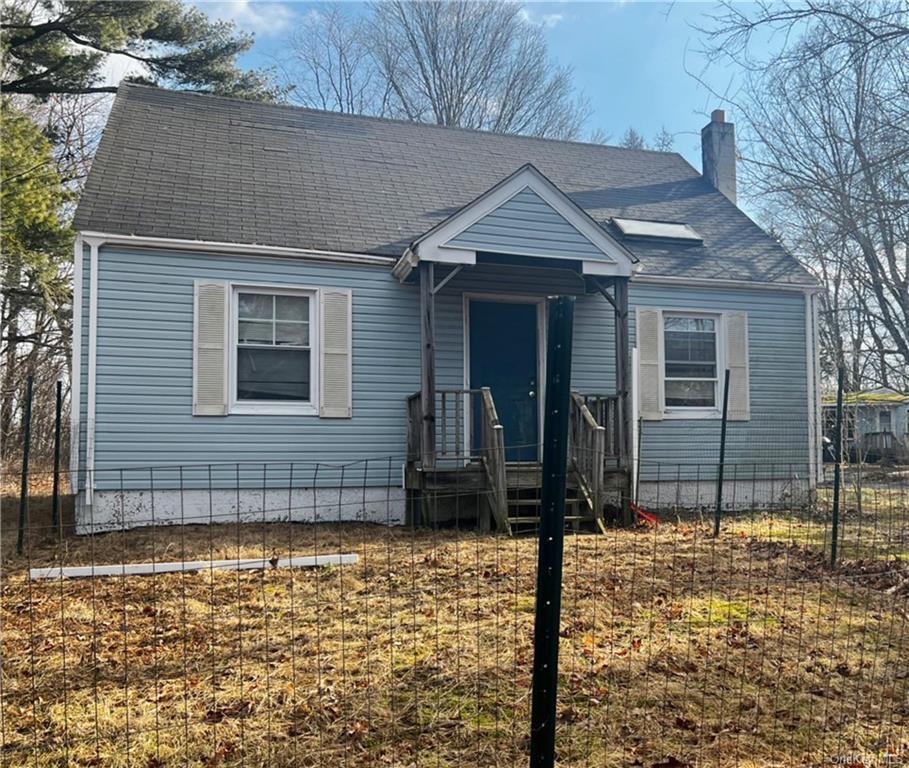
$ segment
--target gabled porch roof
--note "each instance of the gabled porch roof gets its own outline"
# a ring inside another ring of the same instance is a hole
[[[421,262],[476,265],[478,252],[483,252],[579,263],[581,274],[618,277],[629,277],[637,267],[637,258],[613,237],[532,164],[526,164],[415,240],[394,267],[393,274],[401,281],[406,280],[415,266]]]

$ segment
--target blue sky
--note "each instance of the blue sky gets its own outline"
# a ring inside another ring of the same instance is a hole
[[[675,137],[675,146],[696,168],[700,167],[699,133],[712,109],[722,104],[688,72],[702,72],[703,61],[697,52],[700,46],[699,33],[690,25],[706,23],[706,15],[717,8],[716,4],[696,2],[544,2],[523,4],[528,21],[543,26],[555,61],[573,68],[576,85],[587,97],[593,110],[585,134],[600,127],[610,135],[610,143],[617,143],[627,127],[633,126],[650,141],[664,125]],[[212,16],[233,20],[240,28],[256,33],[256,46],[243,62],[251,66],[267,65],[282,54],[283,43],[296,22],[320,5],[302,2],[260,2],[250,0],[210,2],[197,1],[197,5]],[[721,93],[736,85],[734,73],[710,70],[708,81],[713,89]]]

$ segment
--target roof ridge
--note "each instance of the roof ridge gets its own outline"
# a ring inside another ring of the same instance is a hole
[[[141,89],[180,96],[206,98],[313,114],[337,117],[346,119],[377,122],[444,131],[462,132],[504,138],[546,142],[602,149],[626,153],[641,153],[681,159],[695,174],[700,175],[684,158],[678,151],[665,152],[660,150],[644,148],[638,149],[603,143],[545,137],[516,133],[510,133],[459,126],[449,126],[405,119],[320,109],[279,102],[259,101],[232,96],[195,91],[174,89],[123,80],[117,89]]]

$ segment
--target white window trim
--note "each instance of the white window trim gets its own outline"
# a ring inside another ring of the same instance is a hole
[[[890,422],[887,431],[893,432],[893,417],[892,413],[889,409],[885,408],[881,408],[878,413],[878,432],[884,432],[883,422],[882,418],[885,413],[888,415]]]
[[[229,381],[229,391],[228,414],[233,415],[274,415],[297,416],[318,416],[320,392],[319,380],[320,338],[319,318],[320,294],[319,289],[313,287],[230,282],[229,286],[230,306],[228,373]],[[310,402],[263,401],[239,401],[237,395],[238,292],[280,295],[309,296],[310,366]]]
[[[714,312],[699,310],[673,309],[664,309],[661,313],[659,338],[662,385],[661,392],[664,419],[722,419],[722,387],[723,377],[726,367],[725,355],[726,345],[726,317],[724,312]],[[667,317],[686,317],[714,319],[716,324],[716,365],[717,369],[715,407],[671,406],[666,405],[666,386],[665,323]]]

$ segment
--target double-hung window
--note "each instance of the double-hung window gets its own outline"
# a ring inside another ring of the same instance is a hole
[[[892,429],[891,411],[883,409],[879,413],[879,432],[890,432]]]
[[[232,412],[307,412],[314,409],[317,396],[315,377],[316,354],[313,348],[316,296],[312,291],[266,289],[235,287],[232,295],[233,341],[231,376]]]
[[[717,316],[665,313],[663,317],[664,367],[664,393],[666,409],[716,409],[718,401],[718,336],[719,324]]]

